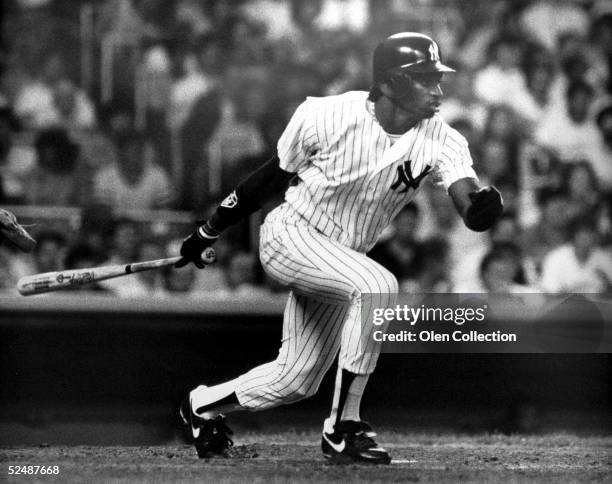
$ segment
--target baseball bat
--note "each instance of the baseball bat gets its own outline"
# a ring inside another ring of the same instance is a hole
[[[177,256],[175,257],[138,262],[121,265],[111,265],[88,268],[49,272],[22,277],[17,284],[17,289],[21,295],[26,296],[44,293],[84,285],[95,282],[128,275],[139,272],[162,268],[173,265],[182,258]],[[207,265],[215,261],[216,255],[213,248],[207,247],[201,257]]]

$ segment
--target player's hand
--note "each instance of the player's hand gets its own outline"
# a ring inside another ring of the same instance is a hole
[[[494,186],[488,186],[469,194],[471,202],[466,214],[466,225],[472,230],[480,232],[484,231],[490,228],[497,219],[503,212],[503,200],[499,191]]]
[[[202,227],[198,227],[195,231],[184,240],[181,247],[180,252],[182,259],[175,263],[175,268],[180,268],[191,262],[198,268],[201,269],[215,260],[215,253],[211,246],[217,239],[218,235],[214,236],[203,233]]]

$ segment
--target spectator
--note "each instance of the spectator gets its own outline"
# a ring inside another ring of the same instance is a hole
[[[504,142],[502,139],[485,136],[478,152],[478,159],[475,164],[479,167],[479,173],[482,173],[482,177],[485,183],[489,183],[497,186],[507,184],[516,187],[517,164],[516,161],[516,148],[509,142]]]
[[[456,66],[457,71],[453,76],[452,82],[444,83],[444,90],[445,98],[440,108],[440,114],[449,124],[453,125],[457,120],[464,119],[471,123],[475,130],[481,133],[484,129],[487,116],[487,108],[481,100],[476,95],[474,89],[474,72],[464,65]]]
[[[158,271],[146,271],[135,274],[134,282],[132,295],[153,296],[158,295],[163,293],[163,285],[162,274]],[[150,239],[143,239],[135,248],[135,261],[142,261],[160,259],[166,257],[165,247],[160,243]]]
[[[162,279],[162,285],[163,289],[167,295],[172,296],[191,297],[202,293],[196,289],[196,273],[197,269],[193,265],[189,265],[185,271],[181,270],[180,271],[171,266],[163,268],[161,273]]]
[[[597,149],[600,139],[596,123],[589,114],[594,98],[594,91],[592,87],[584,82],[578,81],[568,85],[565,102],[565,110],[560,112],[553,107],[547,112],[540,122],[534,135],[535,141],[555,151],[562,161],[572,161],[578,159],[588,159],[592,164],[597,155]]]
[[[290,2],[282,0],[252,0],[243,4],[240,9],[242,14],[247,21],[259,26],[263,29],[267,38],[274,42],[281,42],[287,38],[291,38],[295,29],[292,19]]]
[[[53,230],[49,230],[36,234],[37,243],[32,252],[33,267],[32,274],[63,270],[64,256],[68,249],[68,245],[65,237],[60,232]]]
[[[11,251],[6,247],[0,245],[0,294],[13,292],[19,277],[16,274],[12,262]]]
[[[535,120],[540,119],[546,110],[553,101],[551,94],[551,89],[557,78],[557,70],[552,53],[536,45],[534,45],[528,48],[524,59],[523,70],[525,76],[528,93],[531,101],[530,113],[531,111]]]
[[[466,30],[466,36],[456,54],[462,64],[472,69],[482,68],[487,62],[488,48],[500,34],[500,32],[522,32],[519,25],[519,12],[515,5],[510,6],[506,1],[497,0],[492,2],[487,2],[486,8],[478,8],[470,9],[468,22],[470,28]]]
[[[209,173],[209,184],[207,192],[210,197],[214,198],[225,194],[235,181],[234,175],[242,159],[259,155],[266,150],[265,141],[259,127],[258,123],[267,109],[267,79],[265,69],[259,67],[246,68],[242,66],[231,66],[226,73],[226,89],[222,101],[221,119],[211,139],[208,147]]]
[[[61,80],[67,79],[64,61],[58,54],[51,54],[42,67],[41,75],[24,83],[16,96],[14,105],[16,113],[27,129],[39,129],[51,126],[56,124],[58,120],[54,100],[53,90],[55,85]]]
[[[565,243],[567,239],[567,228],[570,221],[569,216],[570,201],[568,196],[563,190],[542,192],[537,203],[541,206],[541,212],[537,223],[533,226],[526,229],[523,234],[521,246],[532,268],[532,272],[539,278],[542,268],[543,259],[551,250],[555,249]]]
[[[172,61],[165,46],[161,43],[155,43],[143,55],[142,61],[138,69],[139,83],[138,114],[140,127],[143,121],[149,135],[151,145],[155,151],[158,162],[164,169],[170,173],[172,169],[171,160],[170,133],[166,121],[172,80],[171,75]]]
[[[207,73],[203,71],[203,67],[198,58],[197,51],[191,50],[182,55],[180,62],[180,77],[174,81],[171,87],[169,97],[168,126],[174,132],[180,131],[188,117],[194,105],[200,97],[204,96],[215,87],[216,80]]]
[[[112,210],[107,206],[94,203],[89,203],[82,208],[81,215],[81,224],[78,237],[79,243],[86,245],[95,251],[103,261],[108,261],[110,240],[115,228],[115,221],[111,218]]]
[[[522,132],[520,123],[514,111],[508,106],[501,104],[489,105],[483,133],[483,140],[494,138],[507,142],[517,142],[518,139],[526,133]]]
[[[13,244],[5,238],[0,238],[0,294],[5,292],[8,294],[17,295],[16,285],[20,278],[34,273],[31,260],[30,254],[25,254]]]
[[[607,192],[612,192],[612,104],[605,104],[597,113],[596,121],[599,137],[598,150],[598,154],[592,158],[592,164],[603,190]]]
[[[14,142],[14,138],[16,134],[20,129],[20,125],[12,110],[9,106],[0,107],[0,201],[3,203],[18,203],[23,202],[23,183],[20,174],[22,170],[19,151]]]
[[[422,269],[419,273],[414,285],[404,284],[402,290],[406,292],[426,294],[424,293],[447,293],[453,291],[450,279],[449,270],[449,246],[446,240],[438,237],[434,237],[423,241],[422,246],[421,258]]]
[[[563,169],[561,163],[551,150],[542,147],[528,140],[521,142],[518,158],[518,191],[517,210],[519,222],[522,227],[531,227],[538,223],[541,211],[538,202],[538,197],[544,192],[551,192],[563,189]]]
[[[592,34],[595,44],[595,49],[599,50],[601,57],[604,61],[605,73],[606,82],[603,87],[608,93],[612,93],[612,9],[608,0],[597,0],[592,9],[593,24],[592,25]]]
[[[522,44],[520,39],[512,36],[505,36],[494,41],[490,47],[490,62],[475,75],[474,86],[476,94],[485,104],[500,104],[508,106],[519,116],[524,116],[527,120],[535,122],[537,114],[533,110],[524,75],[521,68],[522,62]]]
[[[70,131],[75,131],[91,129],[96,125],[96,117],[93,104],[82,90],[77,87],[70,79],[66,78],[58,81],[53,87],[52,93],[53,97],[53,105],[55,113],[55,124],[61,126]]]
[[[115,208],[129,207],[135,209],[159,209],[169,206],[173,197],[173,189],[166,173],[152,161],[151,156],[145,152],[146,139],[143,133],[132,130],[116,139],[117,155],[117,162],[110,166],[102,168],[94,177],[94,186],[93,191],[95,200]]]
[[[597,209],[595,216],[597,223],[598,231],[602,237],[602,246],[606,248],[606,250],[611,251],[612,249],[612,193],[608,193],[602,200]]]
[[[560,36],[568,32],[575,32],[584,37],[588,34],[590,26],[590,20],[587,12],[576,1],[570,0],[538,0],[529,4],[521,14],[520,18],[521,26],[530,36],[549,49],[555,49]]]
[[[364,63],[364,56],[357,46],[347,49],[336,63],[338,71],[327,84],[325,91],[325,95],[333,95],[342,93],[351,90],[366,90],[369,84],[369,80],[367,76],[368,68]]]
[[[174,103],[181,98],[186,104],[180,107],[176,103],[172,109],[171,126],[174,131],[174,140],[178,139],[180,159],[181,163],[177,173],[174,173],[174,177],[179,186],[179,193],[178,208],[186,210],[193,210],[201,207],[208,192],[210,174],[208,168],[210,163],[208,149],[211,137],[218,127],[221,114],[221,55],[221,39],[214,35],[208,35],[203,39],[196,63],[186,66],[193,70],[191,84],[200,83],[201,93],[194,100],[189,100],[189,95],[184,91],[185,97],[179,96],[179,91],[186,85],[173,87]],[[186,103],[194,101],[187,112]],[[201,80],[196,82],[196,76],[203,76]],[[179,115],[180,108],[185,108],[183,112]],[[182,115],[186,116],[183,120]]]
[[[111,230],[110,251],[110,255],[109,264],[125,264],[134,261],[134,249],[143,235],[137,223],[129,218],[120,218],[114,222],[114,226]]]
[[[135,124],[134,115],[134,111],[130,103],[125,99],[119,98],[104,105],[101,110],[101,117],[103,132],[112,140],[117,140],[125,136],[129,136],[132,131]]]
[[[77,138],[80,148],[81,161],[86,166],[88,170],[95,172],[112,165],[116,163],[116,151],[113,143],[106,133],[100,130],[93,130],[86,133],[81,133]]]
[[[174,30],[173,35],[179,42],[184,43],[194,38],[200,38],[212,32],[214,28],[214,19],[204,11],[203,6],[199,0],[178,0],[176,5],[175,18],[176,24]]]
[[[39,133],[36,138],[35,145],[37,157],[35,166],[28,175],[24,182],[26,200],[29,205],[79,206],[90,197],[89,184],[90,180],[88,172],[79,159],[79,147],[71,140],[64,128],[49,128]]]
[[[591,164],[586,161],[577,161],[566,166],[564,177],[566,184],[565,189],[569,197],[570,206],[569,209],[569,217],[572,218],[590,216],[595,213],[602,199],[602,195],[599,186],[599,181]]]
[[[369,4],[367,0],[323,0],[321,6],[321,12],[314,22],[321,31],[348,31],[358,35],[363,35],[369,24]]]
[[[96,119],[93,104],[84,91],[75,86],[72,80],[68,77],[64,60],[57,53],[49,57],[43,67],[41,77],[26,83],[20,90],[15,100],[15,109],[17,114],[22,120],[27,128],[36,130],[43,129],[53,126],[61,126],[68,130],[77,129],[89,129],[95,125]]]
[[[465,259],[465,254],[473,250],[477,247],[486,247],[488,235],[483,232],[474,232],[466,229],[453,209],[451,200],[444,191],[436,189],[430,184],[426,184],[419,195],[419,205],[422,209],[422,222],[419,228],[419,240],[432,239],[437,247],[445,251],[441,257],[448,266],[443,278],[441,268],[438,268],[439,275],[438,280],[451,280],[451,268],[458,266]],[[433,254],[429,257],[433,259]]]
[[[479,267],[481,287],[472,292],[502,293],[511,294],[534,292],[535,289],[526,285],[518,283],[521,279],[521,256],[520,249],[515,244],[509,243],[494,245],[488,253],[483,258]]]
[[[544,259],[541,282],[541,287],[545,292],[556,293],[600,293],[612,291],[612,254],[599,248],[599,237],[593,221],[587,218],[581,218],[573,222],[570,228],[570,242],[559,247],[549,252]]]
[[[482,281],[482,272],[479,268],[487,255],[493,252],[495,247],[513,244],[521,240],[522,232],[514,212],[510,211],[505,211],[488,232],[488,239],[485,244],[470,246],[450,268],[450,274],[453,290],[462,293],[483,292]],[[517,245],[516,254],[519,268],[512,280],[523,282],[531,275],[528,263]]]
[[[391,224],[393,232],[390,238],[376,245],[367,256],[378,262],[390,271],[397,277],[400,288],[413,286],[422,269],[422,258],[423,246],[416,238],[416,232],[419,221],[419,209],[416,204],[410,203],[404,207]]]

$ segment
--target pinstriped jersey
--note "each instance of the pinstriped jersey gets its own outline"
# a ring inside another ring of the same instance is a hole
[[[299,174],[298,184],[287,189],[284,205],[279,209],[287,216],[292,212],[297,214],[310,225],[333,240],[360,252],[366,252],[374,245],[381,232],[422,187],[427,179],[447,188],[459,178],[476,177],[465,138],[449,126],[437,115],[423,120],[395,141],[379,125],[368,105],[367,92],[352,91],[341,95],[306,99],[297,109],[279,140],[277,148],[281,169]]]

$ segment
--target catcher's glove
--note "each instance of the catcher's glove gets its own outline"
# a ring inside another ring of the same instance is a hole
[[[467,211],[466,220],[467,227],[475,231],[481,232],[489,229],[503,212],[503,200],[499,191],[494,186],[488,186],[469,194],[471,204]]]
[[[0,239],[3,238],[8,240],[11,242],[24,252],[30,252],[36,244],[36,242],[29,234],[24,227],[23,227],[18,223],[15,215],[9,211],[0,208]]]

